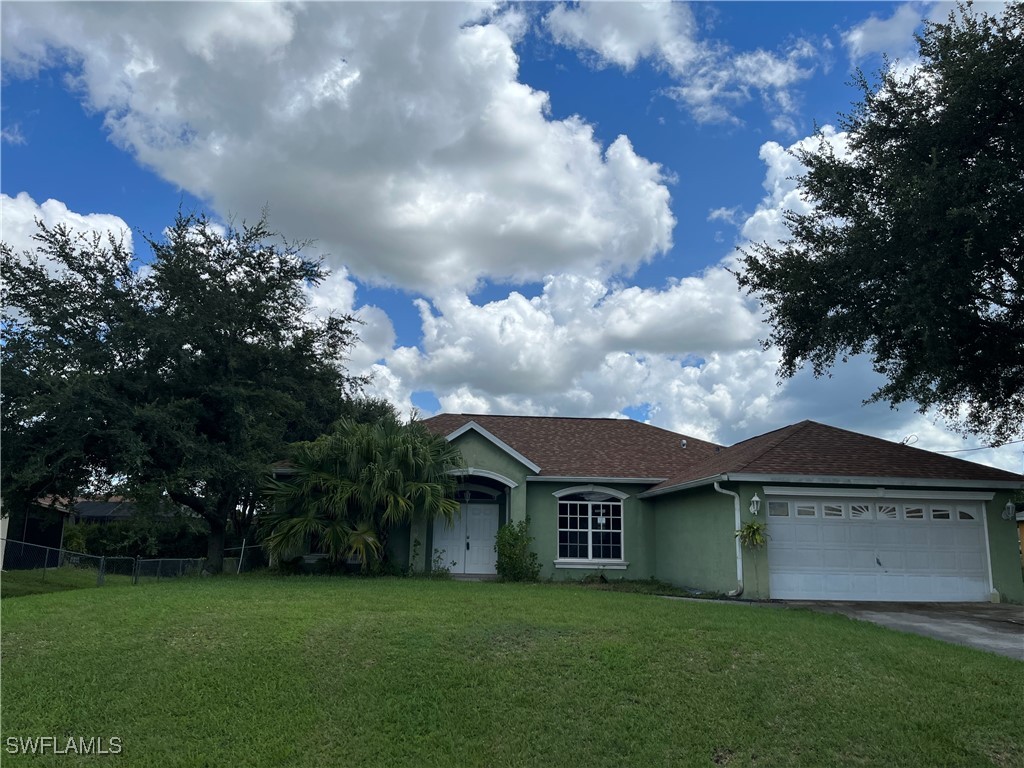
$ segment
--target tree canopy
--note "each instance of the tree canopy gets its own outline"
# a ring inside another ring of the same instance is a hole
[[[0,245],[0,264],[3,270],[3,406],[2,477],[6,501],[31,499],[50,494],[72,497],[105,481],[140,500],[168,497],[199,515],[210,525],[208,568],[220,570],[226,527],[233,518],[252,511],[269,464],[281,457],[290,442],[316,437],[345,412],[362,383],[345,370],[346,353],[357,340],[352,316],[310,317],[307,290],[328,275],[320,261],[303,257],[300,246],[278,240],[263,218],[255,224],[223,230],[203,216],[179,214],[160,240],[146,237],[153,256],[142,264],[118,238],[78,235],[66,227],[38,224],[37,251],[18,255]]]
[[[915,403],[922,412],[935,407],[955,428],[999,443],[1022,436],[1024,418],[1024,5],[1008,4],[1001,15],[976,14],[969,4],[954,11],[945,23],[928,23],[917,38],[920,61],[907,67],[887,66],[873,82],[861,71],[854,80],[862,99],[838,121],[846,136],[847,151],[842,151],[820,130],[816,149],[795,151],[807,171],[799,180],[800,191],[813,207],[809,213],[786,212],[789,238],[779,245],[761,243],[745,252],[738,283],[763,301],[771,331],[764,344],[782,350],[781,374],[788,378],[809,362],[818,377],[853,354],[869,353],[876,370],[888,379],[870,400]]]
[[[450,521],[460,510],[454,495],[457,480],[451,471],[463,465],[461,453],[442,436],[433,434],[418,422],[403,423],[393,414],[370,423],[359,423],[350,419],[340,419],[332,432],[310,442],[293,445],[288,466],[280,476],[269,481],[266,491],[275,504],[262,520],[265,545],[273,556],[282,560],[310,550],[322,551],[335,561],[354,554],[365,566],[378,558],[386,558],[387,533],[394,527],[414,520],[442,517]]]

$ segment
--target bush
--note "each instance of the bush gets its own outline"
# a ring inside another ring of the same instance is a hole
[[[533,539],[528,533],[528,519],[515,523],[509,523],[501,527],[496,535],[495,550],[497,554],[497,574],[504,581],[520,582],[537,580],[541,567],[536,553],[531,550],[530,545]]]

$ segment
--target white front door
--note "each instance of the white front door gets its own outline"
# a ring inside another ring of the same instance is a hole
[[[440,562],[454,574],[475,574],[484,575],[496,573],[496,554],[494,550],[495,538],[498,528],[498,504],[469,503],[461,505],[459,516],[449,525],[442,519],[435,519],[433,535],[433,547],[438,553]]]
[[[461,515],[448,523],[442,518],[435,519],[433,533],[433,552],[429,553],[432,566],[437,565],[448,569],[453,573],[464,573],[465,557],[465,536],[463,520]]]
[[[850,498],[769,498],[767,514],[770,597],[778,599],[805,599],[890,601],[987,601],[990,592],[983,508],[980,503],[940,500],[870,500]]]

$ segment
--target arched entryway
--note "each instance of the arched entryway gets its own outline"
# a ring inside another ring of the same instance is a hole
[[[456,496],[460,503],[460,514],[450,522],[438,518],[433,522],[431,548],[427,555],[432,567],[445,567],[454,575],[474,575],[483,576],[496,574],[495,537],[499,527],[508,520],[509,492],[515,483],[494,473],[476,474],[460,473]]]

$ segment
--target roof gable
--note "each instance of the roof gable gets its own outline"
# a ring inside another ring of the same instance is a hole
[[[470,430],[475,432],[534,472],[540,474],[541,467],[522,454],[473,420],[470,420],[445,437],[450,443]]]

